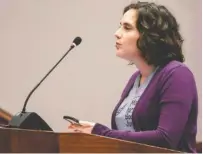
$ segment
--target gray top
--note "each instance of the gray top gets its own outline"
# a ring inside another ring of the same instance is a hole
[[[115,121],[116,119],[116,123],[118,130],[124,130],[135,131],[134,126],[133,128],[132,117],[132,113],[140,97],[148,85],[150,81],[154,75],[157,69],[155,71],[150,74],[143,84],[139,86],[140,78],[142,76],[138,75],[138,77],[136,79],[134,84],[128,95],[124,100],[120,106],[117,111]]]

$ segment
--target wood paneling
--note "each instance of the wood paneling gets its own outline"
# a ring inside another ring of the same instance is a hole
[[[7,111],[1,108],[0,109],[0,124],[8,124],[8,123],[11,119],[12,115]]]

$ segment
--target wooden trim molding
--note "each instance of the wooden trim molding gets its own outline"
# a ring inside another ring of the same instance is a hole
[[[12,117],[12,114],[11,114],[7,111],[1,108],[0,109],[0,117],[6,120],[6,121],[10,121]]]

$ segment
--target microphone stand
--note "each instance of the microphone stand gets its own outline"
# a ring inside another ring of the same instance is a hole
[[[8,126],[6,127],[13,128],[29,129],[38,130],[42,130],[53,131],[49,125],[36,113],[34,112],[26,112],[26,108],[28,101],[31,96],[35,91],[41,84],[50,74],[58,65],[66,56],[73,48],[81,43],[81,39],[80,37],[76,37],[73,42],[69,49],[62,57],[48,72],[41,80],[31,91],[26,98],[23,108],[20,114],[18,115],[13,116],[9,122]]]

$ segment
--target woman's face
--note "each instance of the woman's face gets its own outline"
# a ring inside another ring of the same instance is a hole
[[[137,47],[137,41],[139,37],[139,33],[136,27],[137,15],[137,11],[134,9],[130,9],[124,14],[120,22],[120,26],[116,32],[115,34],[116,40],[116,55],[121,58],[125,59],[129,61],[134,61],[138,58],[136,57],[140,57],[140,53],[138,48]]]

